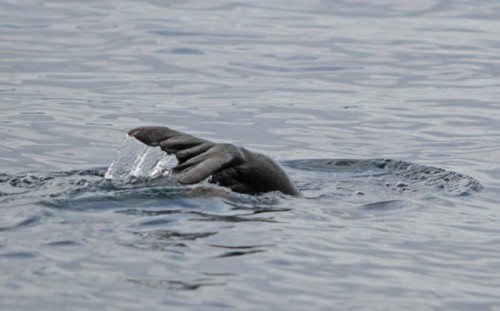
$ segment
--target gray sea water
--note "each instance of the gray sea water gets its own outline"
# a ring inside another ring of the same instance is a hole
[[[405,0],[205,1],[82,1],[0,0],[0,245],[0,310],[500,310],[500,36],[500,2],[495,0]],[[120,184],[102,178],[122,145],[127,130],[140,125],[163,125],[216,141],[230,142],[263,152],[281,161],[304,195],[301,199],[273,193],[255,197],[240,195],[209,185],[182,187],[145,179]]]

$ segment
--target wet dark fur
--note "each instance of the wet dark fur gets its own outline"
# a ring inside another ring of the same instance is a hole
[[[170,154],[174,154],[178,160],[178,164],[172,169],[172,173],[181,184],[195,184],[211,176],[210,182],[229,188],[236,192],[251,194],[256,194],[274,191],[279,191],[289,195],[300,196],[299,191],[283,169],[277,162],[265,155],[250,151],[244,148],[225,143],[216,143],[195,137],[191,135],[170,129],[166,127],[152,126],[136,128],[129,131],[129,135],[150,146],[158,146],[164,151]]]

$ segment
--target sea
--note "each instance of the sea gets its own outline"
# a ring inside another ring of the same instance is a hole
[[[110,0],[0,0],[0,310],[301,310],[500,310],[500,17],[500,0],[272,0],[259,2],[244,0]],[[146,153],[164,157],[158,148],[152,151],[126,134],[132,128],[148,125],[164,126],[215,142],[230,143],[269,155],[281,163],[303,195],[298,198],[274,192],[251,196],[206,183],[184,186],[152,175],[136,161]],[[110,165],[124,174],[141,171],[143,175],[120,179],[108,172]]]

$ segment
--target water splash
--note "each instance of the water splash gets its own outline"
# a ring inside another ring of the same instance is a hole
[[[150,147],[141,143],[131,136],[127,135],[115,157],[108,169],[105,175],[105,179],[120,180],[127,180],[138,177],[144,177],[155,178],[163,175],[165,176],[170,174],[170,169],[178,163],[174,155],[168,155],[159,148]]]

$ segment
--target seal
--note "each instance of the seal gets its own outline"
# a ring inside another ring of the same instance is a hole
[[[145,144],[154,147],[158,146],[165,152],[176,156],[178,164],[170,171],[180,184],[195,184],[209,178],[209,182],[229,188],[235,192],[250,194],[254,195],[274,191],[279,191],[287,195],[300,196],[300,192],[281,166],[269,156],[251,151],[245,148],[226,143],[216,143],[162,126],[145,126],[130,130],[128,134]]]

